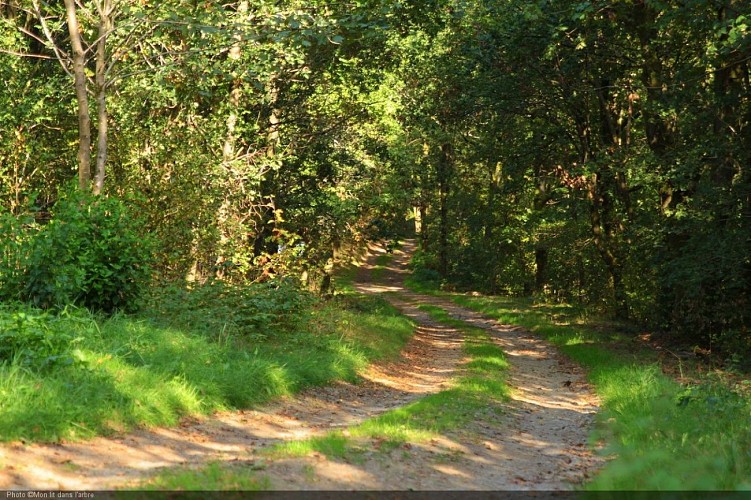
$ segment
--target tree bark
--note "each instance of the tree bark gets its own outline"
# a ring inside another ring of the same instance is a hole
[[[112,15],[114,10],[112,4],[112,0],[103,0],[99,6],[99,35],[97,43],[96,64],[96,96],[98,117],[97,124],[98,135],[97,142],[96,170],[93,191],[95,195],[99,195],[103,189],[105,176],[105,167],[107,159],[108,135],[108,116],[106,100],[107,83],[106,78],[107,57],[106,50],[106,40],[113,27]]]
[[[236,157],[236,132],[238,117],[238,112],[242,91],[242,82],[235,74],[233,77],[232,89],[230,93],[229,100],[230,108],[226,123],[227,133],[223,147],[222,156],[225,163],[231,162]],[[238,64],[242,53],[242,39],[240,35],[235,35],[233,44],[229,53],[229,58],[235,66]],[[248,1],[241,1],[237,8],[237,13],[243,23],[248,13]]]
[[[266,158],[268,162],[267,170],[264,174],[260,186],[260,192],[265,202],[259,207],[257,225],[260,229],[255,236],[254,246],[254,255],[259,256],[265,253],[273,253],[275,244],[271,239],[274,233],[277,209],[276,201],[272,193],[276,192],[274,186],[277,173],[274,164],[278,161],[277,156],[280,140],[281,109],[279,108],[280,88],[280,83],[276,78],[269,92],[268,118],[266,136],[267,141],[265,151]]]
[[[494,158],[491,162],[495,164],[488,164],[489,177],[488,198],[486,206],[487,216],[484,223],[483,236],[486,245],[492,245],[493,230],[495,229],[495,219],[494,215],[496,211],[496,202],[499,197],[502,179],[502,168],[501,163]]]
[[[71,46],[72,50],[73,70],[78,108],[79,136],[78,163],[79,186],[82,191],[90,188],[91,174],[91,128],[89,106],[87,92],[87,83],[85,71],[85,53],[83,48],[80,30],[77,17],[75,0],[64,0]]]
[[[548,249],[542,246],[538,246],[535,250],[535,291],[539,293],[544,292],[546,281],[546,273],[548,261]]]
[[[614,215],[611,196],[604,175],[600,172],[594,176],[590,186],[588,195],[590,200],[590,221],[595,245],[610,276],[613,289],[616,309],[615,314],[617,319],[628,319],[630,313],[627,295],[623,281],[623,270],[621,260],[618,255],[617,243],[615,239]]]
[[[422,211],[419,206],[413,206],[414,224],[415,234],[421,237],[423,230],[423,225]]]

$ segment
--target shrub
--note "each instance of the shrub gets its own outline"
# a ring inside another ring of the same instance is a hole
[[[441,274],[438,270],[438,266],[437,257],[421,250],[418,250],[414,252],[409,264],[409,268],[413,271],[407,279],[408,286],[421,290],[432,289],[439,289],[443,280]]]
[[[120,310],[128,311],[136,308],[138,299],[150,276],[150,240],[142,232],[142,224],[129,213],[125,204],[115,198],[97,197],[79,191],[63,196],[56,204],[53,220],[45,226],[33,237],[25,264],[25,272],[22,298],[39,307],[45,308],[73,304],[108,313]]]
[[[7,361],[26,368],[35,369],[44,369],[56,365],[69,365],[74,363],[75,359],[70,350],[71,345],[75,340],[71,334],[64,328],[59,328],[59,320],[45,312],[21,307],[12,308],[6,307],[0,307],[0,362]]]
[[[241,285],[217,281],[195,286],[189,290],[171,287],[155,291],[152,301],[158,316],[168,319],[170,323],[212,332],[216,335],[238,334],[245,337],[262,338],[275,334],[294,331],[297,327],[314,301],[312,294],[301,289],[289,280],[276,280],[271,282]]]

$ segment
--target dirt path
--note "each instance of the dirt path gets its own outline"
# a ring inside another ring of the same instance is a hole
[[[558,356],[550,346],[527,332],[498,324],[444,300],[408,292],[401,286],[411,246],[408,242],[403,251],[396,251],[394,260],[376,284],[370,281],[369,272],[381,248],[371,254],[358,279],[357,289],[366,293],[386,293],[386,298],[419,325],[399,362],[372,367],[357,385],[342,383],[309,391],[262,409],[218,414],[204,420],[186,420],[177,428],[144,430],[114,438],[99,438],[82,443],[51,445],[10,444],[0,448],[0,489],[104,489],[130,484],[165,467],[201,465],[212,460],[252,466],[277,489],[404,489],[425,490],[455,489],[490,490],[525,489],[567,489],[586,478],[599,463],[584,446],[597,404],[577,367]],[[444,307],[452,316],[490,331],[512,361],[511,382],[516,391],[503,416],[481,416],[469,427],[424,444],[414,444],[388,453],[368,452],[355,463],[330,459],[318,454],[304,458],[269,460],[258,456],[258,451],[278,442],[309,437],[352,425],[450,386],[463,361],[461,332],[432,321],[418,307],[422,302]]]

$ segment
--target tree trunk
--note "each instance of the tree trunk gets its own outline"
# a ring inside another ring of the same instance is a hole
[[[75,82],[75,88],[78,106],[79,136],[78,162],[79,186],[82,191],[90,188],[91,174],[90,164],[91,160],[91,128],[85,69],[85,53],[83,48],[80,30],[77,17],[75,0],[64,0],[66,10],[68,27],[72,51],[73,71]]]
[[[98,116],[97,127],[98,131],[97,144],[96,170],[93,191],[96,195],[101,194],[104,184],[108,142],[108,115],[106,101],[107,84],[106,79],[106,40],[113,27],[112,15],[113,11],[112,0],[103,0],[99,6],[99,13],[100,17],[96,61],[96,96]]]
[[[267,169],[260,184],[260,192],[262,197],[266,198],[265,203],[259,207],[257,225],[260,229],[255,236],[254,246],[254,255],[258,256],[264,253],[271,253],[275,251],[273,241],[270,241],[274,233],[277,210],[276,201],[272,193],[277,192],[274,188],[276,171],[275,164],[278,160],[277,155],[280,139],[281,110],[278,105],[280,91],[278,81],[274,81],[269,96],[268,119],[268,128],[266,132],[267,143],[265,153],[268,164]]]
[[[448,249],[449,245],[448,240],[448,199],[450,192],[450,183],[451,173],[453,166],[453,149],[452,145],[447,143],[441,146],[441,155],[439,159],[438,170],[439,192],[439,225],[439,261],[440,271],[443,276],[446,276],[448,271]]]
[[[502,168],[501,163],[494,158],[492,161],[496,164],[488,166],[489,174],[488,200],[486,206],[487,216],[484,221],[483,237],[486,245],[492,245],[493,230],[495,229],[495,219],[494,215],[496,211],[496,202],[499,197],[502,179]]]
[[[553,197],[552,192],[545,178],[545,171],[549,170],[538,160],[533,169],[537,188],[533,203],[534,211],[539,212],[544,210],[546,205]],[[544,236],[538,236],[538,240],[535,248],[535,278],[534,291],[540,293],[544,291],[546,280],[548,260],[548,251],[547,244],[544,240]]]
[[[242,90],[242,81],[233,75],[232,89],[230,93],[229,100],[230,109],[226,123],[227,129],[227,133],[222,152],[223,160],[226,164],[230,162],[236,157],[236,130],[238,118],[238,112]],[[240,35],[235,35],[233,44],[229,53],[229,58],[236,66],[241,58],[242,50],[242,39]],[[237,12],[243,23],[248,12],[248,1],[241,1],[237,9]]]
[[[548,250],[544,247],[538,246],[535,251],[535,291],[539,293],[544,291],[546,280],[546,272],[548,261]]]
[[[629,319],[629,308],[626,291],[623,281],[623,271],[621,261],[617,254],[617,243],[615,239],[615,231],[613,219],[613,209],[611,196],[602,173],[597,173],[589,188],[590,210],[590,221],[595,245],[601,257],[611,279],[616,309],[615,314],[618,319]]]
[[[426,223],[427,217],[427,207],[424,201],[421,199],[418,211],[421,222],[420,241],[420,249],[424,252],[426,252],[428,248],[429,238],[428,227]]]
[[[422,226],[422,210],[417,206],[412,207],[413,211],[414,219],[414,226],[415,234],[419,236],[422,234],[423,227]]]

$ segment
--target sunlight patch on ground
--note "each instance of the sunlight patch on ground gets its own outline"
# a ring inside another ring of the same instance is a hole
[[[378,488],[379,484],[373,474],[366,472],[357,466],[338,462],[329,462],[324,466],[320,463],[313,465],[317,477],[340,483],[344,480],[354,488],[362,489],[367,488]]]

